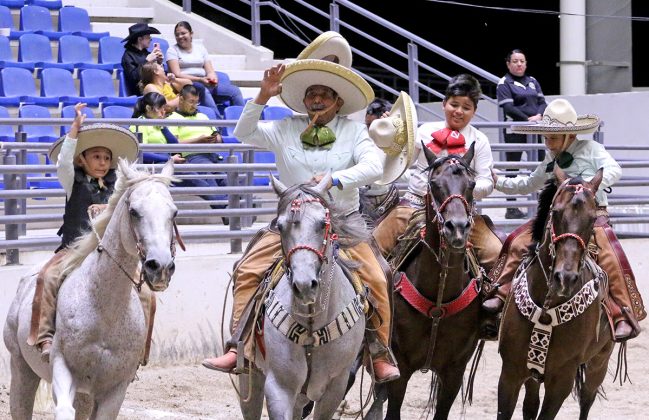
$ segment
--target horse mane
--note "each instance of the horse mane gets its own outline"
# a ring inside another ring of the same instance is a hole
[[[90,222],[94,227],[94,231],[91,230],[78,238],[68,247],[68,252],[62,260],[59,266],[59,275],[66,276],[81,265],[85,258],[96,249],[99,243],[99,238],[102,238],[120,200],[126,191],[131,187],[144,181],[153,180],[164,183],[168,187],[172,181],[172,177],[138,170],[135,169],[135,163],[129,166],[128,162],[120,160],[117,170],[117,178],[113,192],[110,197],[106,209]]]
[[[433,163],[423,170],[423,172],[427,172],[427,171],[431,172],[441,166],[447,161],[451,159],[456,159],[467,172],[470,175],[475,177],[477,173],[475,170],[468,165],[466,163],[462,157],[462,155],[456,154],[449,154],[449,155],[442,157],[436,159]],[[454,167],[453,174],[457,174],[459,171],[459,167]]]
[[[555,195],[558,189],[558,187],[553,177],[545,182],[545,185],[543,189],[539,194],[538,199],[538,204],[537,213],[532,225],[532,242],[530,247],[535,247],[537,243],[540,243],[543,239],[546,223],[552,204]]]
[[[345,249],[350,248],[360,243],[369,239],[370,233],[365,221],[358,211],[350,215],[346,215],[343,209],[337,206],[328,199],[316,192],[311,184],[299,184],[290,187],[279,196],[278,213],[283,213],[287,207],[291,205],[292,201],[305,195],[314,197],[320,200],[329,208],[331,223],[331,230],[338,235],[338,242],[341,248]]]

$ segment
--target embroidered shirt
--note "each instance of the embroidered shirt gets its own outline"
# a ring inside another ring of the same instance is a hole
[[[336,140],[331,148],[305,148],[300,139],[300,133],[305,130],[309,122],[307,115],[298,115],[281,120],[260,122],[260,116],[264,106],[248,100],[233,133],[241,142],[259,146],[274,152],[280,179],[287,186],[308,182],[312,177],[332,171],[332,176],[340,181],[342,188],[330,188],[336,204],[350,213],[359,209],[359,187],[372,183],[379,178],[383,170],[383,154],[370,138],[365,125],[347,118],[337,116],[326,125],[335,132]]]
[[[476,172],[476,185],[473,192],[474,201],[487,196],[493,191],[493,180],[491,174],[491,167],[493,163],[493,158],[489,142],[487,136],[469,124],[459,132],[465,137],[467,150],[475,142],[475,153],[470,165]],[[432,133],[448,126],[445,121],[423,123],[418,129],[414,155],[417,165],[411,174],[408,188],[409,192],[423,197],[428,191],[428,173],[423,171],[429,166],[424,153],[421,149],[421,140],[426,144],[432,141]],[[444,149],[437,157],[447,156],[448,152]]]
[[[598,205],[604,206],[608,205],[607,196],[603,189],[611,186],[620,179],[622,172],[620,165],[611,156],[602,145],[592,140],[581,140],[577,139],[566,149],[574,158],[572,164],[563,171],[570,177],[580,176],[586,180],[590,180],[600,168],[604,169],[602,182],[596,194]],[[554,175],[545,171],[548,164],[554,159],[550,153],[546,153],[545,158],[529,176],[518,176],[514,178],[508,178],[504,176],[499,176],[495,188],[500,191],[510,194],[527,194],[541,189],[546,181]]]

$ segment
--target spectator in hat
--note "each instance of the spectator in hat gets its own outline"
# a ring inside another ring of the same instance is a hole
[[[126,92],[129,95],[139,95],[138,84],[140,80],[140,71],[143,64],[156,62],[162,65],[164,57],[159,45],[155,45],[151,52],[148,51],[151,41],[151,34],[160,34],[160,31],[155,28],[151,27],[146,23],[137,23],[129,27],[129,35],[121,41],[125,43],[125,51],[122,57],[121,63],[124,70],[124,77]]]
[[[380,98],[376,98],[369,104],[366,110],[365,121],[366,126],[369,128],[372,122],[373,121],[381,117],[384,113],[389,112],[393,105],[388,101],[384,99]]]

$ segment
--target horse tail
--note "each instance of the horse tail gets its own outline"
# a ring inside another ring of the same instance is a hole
[[[478,365],[483,353],[485,342],[485,340],[480,340],[478,345],[475,351],[473,356],[470,370],[465,392],[463,393],[462,397],[462,401],[463,405],[468,401],[470,406],[472,404],[474,383],[477,372]]]
[[[614,382],[619,378],[619,382],[620,386],[628,380],[631,384],[630,378],[628,374],[627,349],[627,342],[621,342],[618,349],[617,364],[614,378]]]

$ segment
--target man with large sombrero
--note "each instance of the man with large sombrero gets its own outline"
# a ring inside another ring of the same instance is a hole
[[[359,211],[359,187],[369,184],[380,178],[383,170],[383,156],[371,139],[364,124],[345,118],[349,114],[365,109],[375,96],[369,84],[351,69],[335,62],[351,61],[345,51],[345,39],[334,33],[328,33],[317,40],[319,48],[308,47],[298,60],[287,65],[278,65],[265,71],[260,91],[255,99],[247,103],[233,134],[242,142],[261,146],[274,152],[280,179],[286,186],[320,180],[330,170],[333,177],[329,190],[337,206],[348,210],[349,214]],[[374,297],[381,322],[375,316],[371,318],[383,351],[372,362],[377,381],[383,382],[399,378],[399,370],[393,365],[388,346],[391,316],[385,274],[367,242],[349,249],[351,257],[362,263],[358,275]],[[255,292],[264,274],[281,251],[280,235],[267,227],[248,248],[245,254],[233,267],[234,297],[232,323],[233,331],[246,320],[241,319],[244,308]],[[277,95],[291,109],[302,115],[271,122],[259,122],[261,113],[270,98]],[[202,365],[212,369],[230,372],[236,367],[236,343],[230,342],[224,356],[205,360]],[[332,46],[331,50],[324,51],[323,45]]]
[[[596,195],[598,203],[597,218],[591,243],[598,248],[596,261],[609,277],[609,298],[605,302],[615,328],[614,337],[616,341],[622,341],[636,336],[641,331],[638,322],[646,317],[642,299],[636,285],[635,279],[627,258],[608,221],[606,189],[612,186],[622,175],[621,167],[602,145],[592,140],[578,139],[577,135],[595,132],[600,124],[600,119],[594,115],[578,116],[571,104],[566,99],[556,99],[548,105],[540,122],[534,125],[513,127],[513,131],[525,134],[540,134],[544,136],[547,150],[545,160],[528,176],[506,177],[493,174],[496,189],[509,194],[528,194],[542,188],[545,182],[553,176],[552,169],[556,164],[570,177],[580,176],[589,181],[602,167],[604,176]],[[531,226],[529,222],[512,232],[505,244],[492,275],[497,284],[495,296],[484,302],[483,307],[492,312],[500,311],[510,289],[513,277],[531,240]]]

